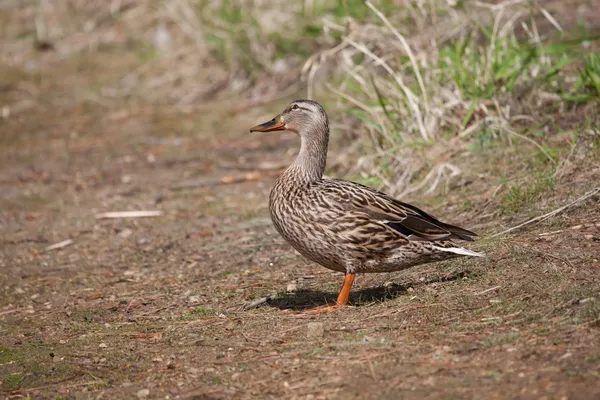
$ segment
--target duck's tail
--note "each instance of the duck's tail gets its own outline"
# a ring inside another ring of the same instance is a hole
[[[440,251],[452,253],[464,256],[485,257],[485,253],[477,252],[460,247],[447,247],[435,246],[434,244],[433,248]]]

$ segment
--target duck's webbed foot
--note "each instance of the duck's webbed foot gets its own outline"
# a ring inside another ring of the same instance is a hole
[[[344,278],[344,282],[340,291],[337,299],[336,304],[319,307],[307,310],[303,312],[304,314],[313,315],[337,310],[347,305],[349,300],[349,296],[353,283],[356,274],[350,273],[346,273]]]

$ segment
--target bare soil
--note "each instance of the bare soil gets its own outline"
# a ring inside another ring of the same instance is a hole
[[[360,275],[350,298],[354,306],[329,314],[305,317],[297,311],[333,301],[343,277],[303,259],[277,235],[268,218],[267,193],[279,167],[291,161],[298,143],[293,134],[250,135],[247,128],[272,117],[288,100],[233,113],[241,99],[210,100],[184,112],[125,98],[102,98],[98,86],[135,66],[136,59],[114,66],[119,53],[98,51],[88,54],[85,65],[71,60],[57,60],[32,73],[1,66],[0,105],[11,104],[11,112],[0,120],[0,390],[5,398],[174,398],[189,399],[322,398],[427,399],[484,398],[600,399],[600,196],[591,197],[554,217],[494,239],[488,235],[565,204],[599,185],[600,171],[597,150],[574,152],[554,189],[512,216],[500,215],[497,203],[486,201],[496,182],[481,182],[451,193],[427,209],[446,220],[480,232],[482,239],[473,248],[487,252],[486,260],[459,260],[422,266],[401,273]],[[131,219],[96,219],[98,212],[160,209],[162,216]],[[275,292],[278,297],[260,307],[242,312],[241,305]],[[72,243],[51,251],[47,247],[69,239]],[[344,150],[340,144],[332,149],[332,157]],[[411,198],[416,205],[426,206],[421,199]],[[468,193],[471,206],[462,207]]]

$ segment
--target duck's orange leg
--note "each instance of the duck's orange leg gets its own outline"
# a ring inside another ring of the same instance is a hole
[[[331,305],[315,308],[303,312],[306,314],[319,314],[325,312],[333,311],[338,309],[348,304],[349,299],[349,295],[352,287],[355,276],[355,274],[347,273],[344,278],[344,282],[341,288],[335,305]]]

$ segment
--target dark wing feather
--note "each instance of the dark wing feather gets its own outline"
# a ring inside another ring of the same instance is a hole
[[[477,234],[471,231],[449,224],[441,222],[431,215],[420,209],[410,204],[402,202],[392,198],[389,196],[381,193],[400,207],[411,212],[415,214],[420,218],[429,222],[451,233],[452,234],[451,238],[464,240],[469,241],[473,241],[472,236],[477,236]]]
[[[401,202],[384,193],[356,183],[342,180],[323,181],[330,191],[339,191],[346,192],[337,197],[347,198],[349,208],[366,213],[371,219],[380,223],[384,223],[390,228],[410,238],[421,240],[437,241],[442,240],[457,239],[471,241],[476,234],[465,229],[441,222],[431,215],[410,204]]]

